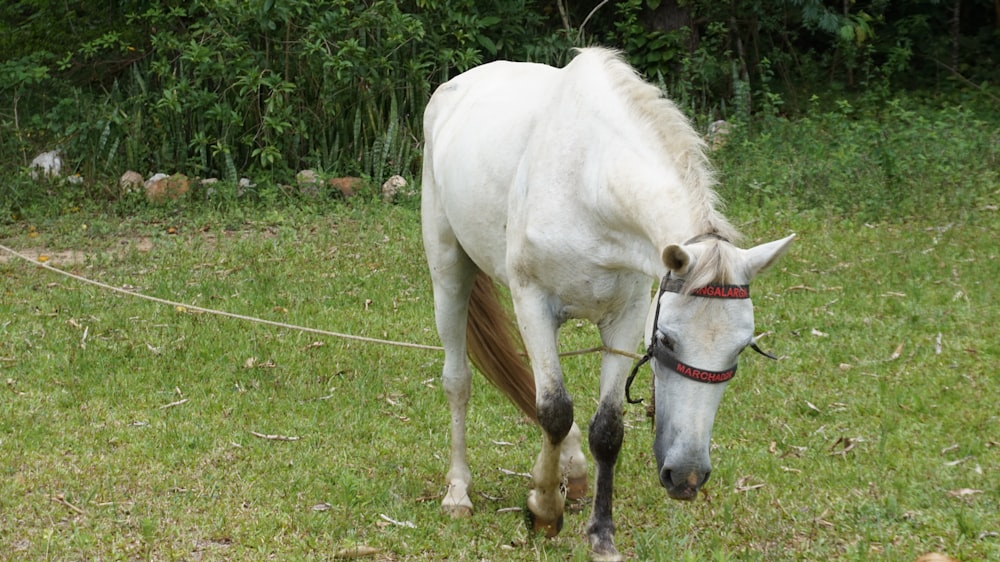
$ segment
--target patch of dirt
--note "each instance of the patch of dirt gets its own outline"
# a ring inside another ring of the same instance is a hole
[[[127,250],[132,249],[141,252],[150,252],[153,247],[152,239],[145,237],[131,239],[122,239],[117,248],[109,251],[93,252],[87,252],[76,250],[51,250],[41,247],[25,248],[21,249],[13,248],[18,254],[54,266],[67,266],[84,264],[87,259],[102,253],[110,253],[117,256],[124,254]],[[6,264],[21,260],[16,256],[6,251],[0,250],[0,264]]]

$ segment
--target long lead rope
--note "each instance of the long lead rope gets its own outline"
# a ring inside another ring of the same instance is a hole
[[[278,327],[344,339],[364,342],[435,351],[443,351],[443,347],[406,342],[401,342],[341,333],[289,324],[223,311],[211,309],[164,299],[113,286],[62,270],[19,253],[5,246],[0,245],[1,249],[25,261],[47,270],[99,288],[161,304],[172,306],[176,309],[187,310],[231,318]]]
[[[353,341],[431,351],[444,352],[444,347],[408,342],[396,341],[342,333],[274,321],[172,301],[117,287],[97,281],[54,267],[25,255],[0,244],[0,249],[22,260],[49,271],[102,289],[161,304],[172,306],[176,309],[193,311],[309,333]],[[602,346],[560,353],[561,357],[603,352],[620,355],[636,359],[641,357],[637,354]]]

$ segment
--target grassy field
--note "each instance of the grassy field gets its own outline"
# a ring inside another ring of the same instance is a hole
[[[573,505],[561,537],[549,541],[528,536],[519,511],[528,488],[527,473],[538,450],[539,433],[480,378],[476,382],[470,416],[470,449],[477,514],[454,522],[438,512],[447,457],[447,405],[438,381],[441,353],[346,341],[154,304],[80,283],[3,256],[0,267],[0,560],[322,560],[341,554],[377,560],[585,560],[588,504]],[[757,281],[754,292],[763,347],[782,356],[778,363],[747,354],[718,414],[713,444],[715,470],[702,498],[693,503],[671,502],[656,482],[650,427],[641,407],[630,407],[616,490],[618,545],[625,555],[642,560],[909,560],[935,550],[965,561],[1000,559],[1000,379],[1000,314],[997,287],[1000,222],[994,202],[951,218],[869,223],[772,204],[731,210],[748,235],[747,245],[795,232],[800,237],[781,265]],[[194,305],[338,332],[435,345],[430,288],[424,264],[415,202],[393,206],[359,202],[309,210],[258,212],[162,211],[131,219],[71,212],[57,218],[0,224],[0,244],[46,256],[50,264],[104,283]],[[598,356],[588,355],[565,360],[579,420],[588,420],[595,406]],[[561,333],[566,351],[596,345],[595,329],[572,322]]]

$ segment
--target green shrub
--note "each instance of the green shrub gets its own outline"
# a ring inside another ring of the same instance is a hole
[[[889,220],[913,215],[960,214],[986,204],[1000,186],[1000,128],[962,105],[945,105],[938,108],[900,97],[873,111],[862,111],[842,99],[837,110],[816,111],[801,119],[768,118],[757,134],[748,137],[745,125],[736,128],[744,132],[716,155],[724,177],[723,195],[736,205],[760,205],[782,200],[802,209],[822,209],[841,214],[853,214],[864,220]]]
[[[980,21],[986,5],[961,5],[963,26],[949,28],[950,7],[937,3],[857,2],[836,10],[817,0],[797,0],[780,4],[639,0],[596,5],[509,0],[426,0],[353,2],[346,0],[209,0],[95,3],[82,0],[23,0],[0,4],[0,177],[15,179],[0,183],[0,211],[14,210],[33,203],[68,200],[118,201],[117,177],[127,169],[221,178],[216,200],[244,197],[280,202],[298,170],[311,167],[325,176],[360,175],[375,186],[394,173],[413,181],[420,173],[421,113],[434,87],[456,73],[497,58],[564,64],[574,44],[597,41],[623,49],[639,70],[670,93],[702,125],[724,117],[743,130],[720,156],[731,180],[759,198],[787,193],[797,204],[872,214],[916,211],[946,197],[960,205],[975,204],[996,180],[996,123],[979,126],[995,117],[996,33]],[[86,178],[82,186],[58,182],[34,187],[25,170],[36,153],[61,148],[66,171]],[[900,86],[917,84],[968,98],[939,111],[899,96]],[[240,177],[250,177],[259,186],[251,192],[236,190]],[[966,101],[990,101],[988,112],[974,111]],[[921,186],[932,180],[940,191]]]
[[[297,169],[314,168],[329,174],[365,176],[377,183],[396,173],[412,179],[419,168],[422,111],[433,87],[455,73],[494,58],[546,58],[557,52],[565,57],[569,46],[537,32],[545,19],[525,1],[421,0],[413,2],[326,0],[266,0],[248,3],[217,0],[196,0],[183,4],[156,2],[130,6],[102,32],[72,46],[65,56],[47,52],[19,57],[0,65],[0,90],[14,92],[13,119],[0,124],[3,129],[17,131],[12,140],[0,142],[0,154],[18,156],[4,159],[0,173],[6,176],[27,165],[35,152],[61,147],[72,169],[87,178],[108,182],[130,168],[147,176],[154,172],[181,172],[190,176],[217,177],[232,183],[246,175],[270,189],[292,182]],[[61,18],[40,2],[30,2],[38,17]],[[26,24],[17,29],[37,39],[38,30]],[[100,68],[99,76],[83,75],[78,67]],[[121,59],[126,64],[110,69],[106,60]]]

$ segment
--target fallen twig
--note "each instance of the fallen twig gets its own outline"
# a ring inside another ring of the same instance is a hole
[[[753,477],[747,476],[743,476],[738,479],[734,487],[734,492],[738,493],[742,493],[757,489],[763,488],[766,485],[762,483],[758,484],[750,484],[751,478]]]
[[[418,528],[415,524],[409,521],[401,521],[395,520],[391,518],[384,514],[380,514],[380,518],[389,523],[393,525],[409,528]]]
[[[370,557],[380,553],[382,551],[376,548],[364,545],[356,546],[342,549],[333,554],[335,559],[353,559],[357,558]]]
[[[951,490],[946,494],[950,497],[962,497],[975,495],[983,493],[982,490],[966,488],[959,488],[961,489]]]
[[[57,494],[51,497],[52,501],[60,504],[72,510],[80,515],[84,515],[84,510],[74,505],[65,499],[64,494]]]
[[[856,447],[859,440],[841,436],[830,446],[828,454],[832,456],[840,455],[846,458],[847,453]],[[840,450],[836,449],[840,446]]]
[[[264,434],[253,431],[250,431],[250,434],[256,437],[267,440],[280,441],[296,441],[300,440],[300,436],[288,436],[273,434]]]
[[[970,455],[965,457],[955,460],[943,463],[947,467],[956,466],[965,462],[975,457]]]
[[[178,406],[188,402],[188,399],[185,398],[180,400],[163,405],[158,408],[162,410],[165,409]]]
[[[528,473],[521,473],[513,471],[501,467],[497,469],[502,473],[509,476],[519,476],[527,478],[532,478],[532,475]]]

